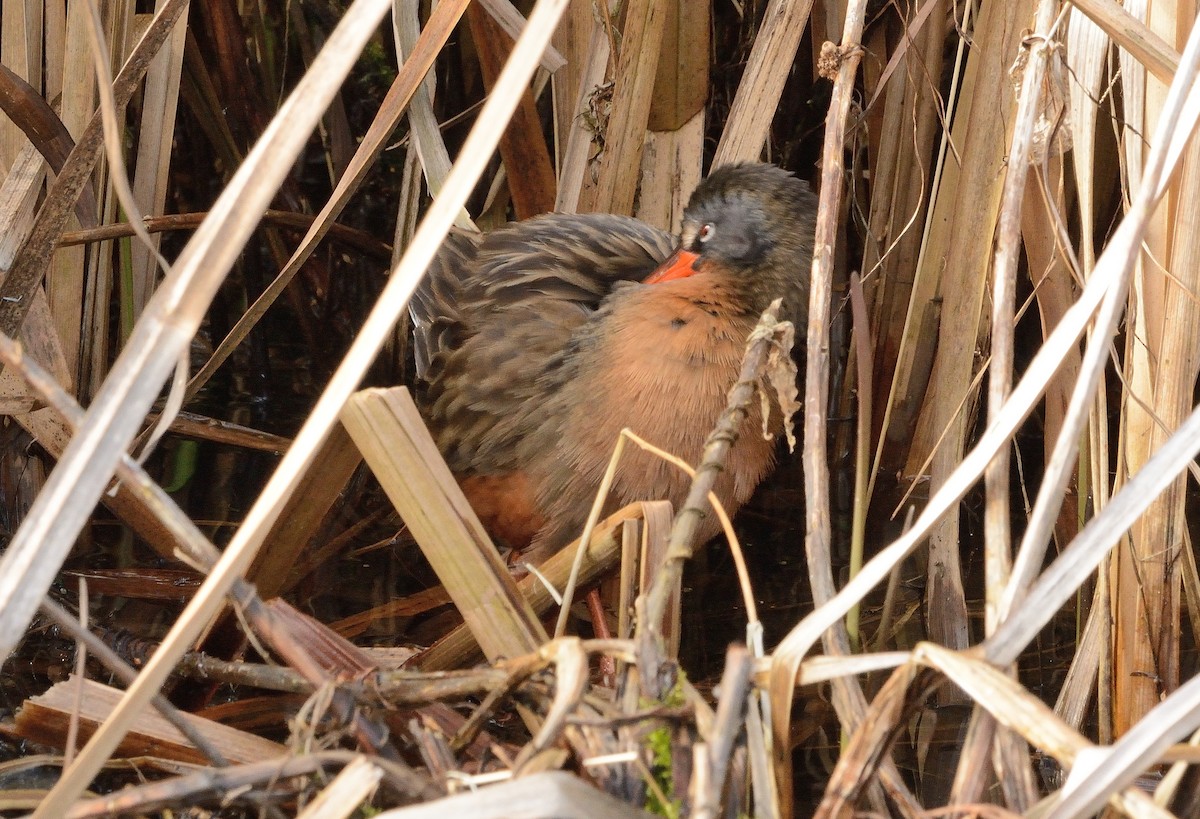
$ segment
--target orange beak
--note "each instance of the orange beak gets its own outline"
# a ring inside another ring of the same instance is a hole
[[[699,258],[697,254],[680,249],[669,257],[643,281],[648,284],[655,284],[685,278],[698,272],[693,266],[695,261]]]

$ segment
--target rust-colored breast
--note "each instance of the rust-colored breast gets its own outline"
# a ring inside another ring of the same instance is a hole
[[[613,295],[581,335],[550,400],[546,422],[527,445],[529,472],[550,524],[537,540],[566,540],[582,525],[622,428],[628,427],[651,443],[695,465],[701,456],[703,443],[726,404],[728,392],[735,381],[753,318],[741,313],[734,293],[723,292],[720,276],[698,275],[676,282],[623,288]],[[714,490],[731,514],[746,501],[773,464],[774,444],[761,435],[761,414],[755,404]],[[610,509],[636,500],[669,499],[679,508],[692,479],[670,463],[634,447],[627,447],[616,480]],[[716,518],[708,517],[700,529],[701,538],[717,534]]]

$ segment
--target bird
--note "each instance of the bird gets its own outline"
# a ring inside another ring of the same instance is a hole
[[[806,182],[770,163],[739,163],[715,168],[690,196],[678,238],[634,218],[609,214],[544,214],[485,233],[453,232],[439,251],[411,303],[417,406],[470,504],[491,534],[536,563],[580,535],[622,427],[695,465],[736,381],[748,336],[764,309],[776,298],[783,298],[783,315],[802,327],[806,316],[817,199]],[[617,470],[606,512],[634,501],[668,499],[680,510],[692,480],[676,467],[635,447],[627,447]],[[754,404],[713,490],[732,515],[773,467],[776,446],[761,433],[761,409]],[[697,531],[698,542],[719,533],[717,518],[707,513]]]

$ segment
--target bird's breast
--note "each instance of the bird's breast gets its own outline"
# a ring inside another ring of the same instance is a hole
[[[565,389],[580,391],[563,403],[567,412],[555,455],[577,473],[583,473],[593,486],[598,483],[622,428],[627,427],[651,443],[694,465],[699,461],[707,435],[726,406],[728,393],[736,380],[752,321],[708,289],[698,298],[681,288],[669,290],[666,284],[633,289],[620,303],[605,305],[603,331],[592,334],[592,343],[580,349],[574,377]],[[742,434],[717,485],[718,494],[730,507],[741,505],[770,468],[774,446],[761,435],[761,414],[755,401]],[[614,490],[622,502],[666,497],[678,505],[686,494],[691,478],[661,459],[631,447],[623,461]]]

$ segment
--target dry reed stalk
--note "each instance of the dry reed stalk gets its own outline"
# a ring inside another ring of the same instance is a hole
[[[20,247],[32,226],[35,206],[46,174],[46,164],[40,151],[30,142],[24,148],[6,175],[0,189],[0,222],[7,228],[0,237],[0,269],[8,270]]]
[[[20,245],[28,235],[33,223],[33,208],[44,178],[43,163],[31,145],[23,151],[0,187],[0,223],[5,226],[4,238],[0,245],[0,269],[7,268]],[[62,350],[44,291],[40,289],[33,293],[34,302],[20,338],[32,357],[49,370],[60,383],[70,385],[72,381],[66,358]],[[5,371],[0,377],[0,393],[5,397],[1,403],[6,412],[14,414],[28,412],[34,408],[29,399],[30,395],[19,375]]]
[[[1132,7],[1144,8],[1144,3],[1117,3],[1112,0],[1081,0],[1072,4],[1075,10],[1086,16],[1121,48],[1123,53],[1153,74],[1164,83],[1169,83],[1178,68],[1179,54],[1170,43],[1145,24],[1145,19],[1130,12]]]
[[[102,148],[103,132],[101,111],[92,115],[63,168],[50,187],[30,234],[22,245],[0,290],[0,331],[13,338],[17,335],[46,269],[53,249],[83,188],[91,182],[91,175]],[[117,109],[121,110],[130,100],[151,60],[166,39],[173,25],[186,6],[186,0],[168,0],[167,4],[157,13],[115,79],[113,91]]]
[[[549,150],[542,131],[540,116],[536,109],[533,93],[527,89],[515,113],[500,139],[500,152],[507,172],[506,183],[516,219],[520,221],[553,210],[556,196],[556,182]],[[467,9],[467,18],[485,87],[491,89],[512,45],[501,26],[476,4]]]
[[[614,76],[612,110],[604,136],[605,142],[595,187],[584,188],[579,204],[580,212],[632,213],[636,192],[644,139],[650,108],[660,50],[668,0],[626,0],[621,45]]]
[[[297,819],[338,819],[349,816],[360,809],[370,810],[369,801],[384,778],[384,771],[366,756],[360,756],[348,765],[297,814]]]
[[[330,98],[387,8],[387,3],[362,0],[351,8],[311,70],[301,82],[217,202],[212,213],[179,258],[172,273],[156,293],[128,345],[87,414],[84,426],[68,447],[4,557],[3,581],[20,587],[3,589],[4,607],[0,611],[10,637],[0,648],[5,656],[29,619],[28,604],[36,605],[91,508],[103,490],[163,381],[196,330],[207,304]],[[39,809],[38,816],[58,816],[80,794],[118,743],[130,718],[162,683],[177,652],[188,644],[219,608],[226,591],[254,554],[244,548],[227,550],[209,580],[192,602],[191,615],[182,618],[108,721],[97,732]],[[37,562],[29,563],[31,543],[37,549]]]
[[[1102,302],[1105,310],[1097,319],[1097,336],[1108,339],[1149,214],[1161,193],[1160,186],[1176,157],[1164,147],[1170,139],[1157,139],[1140,189],[1127,215],[1098,261],[1095,274],[1034,357],[993,424],[989,426],[906,533],[880,552],[831,600],[800,621],[775,652],[805,655],[824,631],[887,575],[919,542],[942,515],[964,495],[970,485],[980,477],[998,448],[1008,445],[1013,432],[1033,408],[1039,396]],[[1191,457],[1191,447],[1200,446],[1200,415],[1192,416],[1179,446],[1165,447],[1093,521],[1070,548],[1036,583],[1027,597],[1010,599],[1004,620],[985,647],[989,661],[1002,664],[1011,663],[1080,584],[1084,583],[1107,549]],[[1186,61],[1174,86],[1178,97],[1160,129],[1166,134],[1191,131],[1197,116],[1189,109],[1186,121],[1179,121],[1184,91],[1191,88],[1200,59],[1200,39],[1197,35],[1194,60]],[[1072,409],[1088,406],[1094,388],[1098,345],[1092,345]],[[1072,440],[1079,421],[1064,434],[1063,441]]]
[[[988,655],[996,660],[1014,659],[1036,632],[1034,611],[1055,611],[1078,584],[1083,582],[1111,545],[1172,482],[1200,445],[1200,413],[1193,412],[1173,436],[1088,525],[1069,549],[1044,573],[1022,603],[1021,613],[1013,613],[998,630]],[[1197,118],[1189,109],[1185,121],[1177,120],[1200,63],[1200,32],[1193,31],[1179,74],[1165,102],[1142,185],[1130,207],[1130,211],[1097,265],[1097,278],[1108,261],[1115,262],[1124,273],[1115,284],[1097,321],[1096,335],[1086,352],[1083,373],[1072,402],[1073,426],[1069,425],[1063,441],[1071,438],[1071,430],[1077,430],[1107,350],[1098,350],[1111,336],[1141,235],[1162,192],[1163,167],[1172,159],[1166,146],[1174,133],[1191,132]],[[1194,728],[1196,702],[1200,686],[1188,683],[1160,705],[1173,716],[1142,720],[1110,753],[1110,761],[1093,774],[1058,807],[1064,816],[1090,812],[1119,784],[1129,782],[1152,756],[1151,748],[1163,747],[1164,734],[1177,729],[1186,732]]]
[[[1134,583],[1121,598],[1128,606],[1118,605],[1118,625],[1124,625],[1127,635],[1134,619],[1139,625],[1131,631],[1142,647],[1126,662],[1130,676],[1142,676],[1152,667],[1161,683],[1149,686],[1154,696],[1143,698],[1134,693],[1128,712],[1119,707],[1116,713],[1118,730],[1141,718],[1140,708],[1149,708],[1179,683],[1180,604],[1180,562],[1182,549],[1189,548],[1184,506],[1187,476],[1180,477],[1130,532],[1134,565],[1121,560],[1118,578],[1122,584]],[[1200,313],[1195,298],[1200,289],[1200,213],[1195,206],[1200,193],[1200,149],[1194,143],[1184,154],[1177,204],[1171,220],[1170,257],[1168,267],[1173,280],[1167,283],[1160,315],[1153,318],[1162,325],[1161,346],[1151,351],[1154,365],[1152,391],[1149,397],[1150,451],[1160,448],[1192,407],[1193,388],[1200,365]],[[1146,690],[1143,684],[1133,683],[1134,692]],[[1113,655],[1120,658],[1123,646],[1119,643]],[[1140,467],[1137,461],[1128,462],[1130,470]]]
[[[837,217],[841,195],[843,158],[849,107],[862,50],[860,43],[866,5],[860,2],[848,4],[840,47],[827,42],[822,49],[824,75],[835,77],[823,148],[820,196],[811,272],[806,349],[803,456],[805,479],[806,534],[805,551],[815,604],[820,607],[835,597],[831,557],[831,530],[826,438],[826,419],[829,385],[829,336],[833,251],[837,241]],[[792,816],[792,770],[788,738],[795,676],[804,652],[790,652],[781,644],[771,661],[769,690],[771,702],[771,745],[783,816]],[[851,730],[861,723],[867,704],[858,681],[842,678],[834,682],[834,703],[841,721]],[[916,803],[890,759],[884,766],[880,783],[894,801],[909,810],[916,810]],[[850,653],[844,623],[837,619],[822,636],[825,653],[836,656]],[[882,792],[873,790],[873,798],[880,807],[884,806]]]
[[[644,522],[646,539],[665,540],[670,523],[669,517],[665,520],[657,501],[628,505],[611,515],[599,524],[584,552],[584,558],[574,578],[580,587],[587,587],[598,581],[618,564],[622,552],[615,535],[627,523]],[[547,586],[564,589],[575,570],[576,555],[579,548],[578,541],[563,549],[537,568],[541,577],[530,574],[518,581],[521,594],[539,616],[559,605]],[[465,626],[459,626],[421,653],[415,663],[425,670],[457,669],[478,656],[474,639]]]
[[[532,652],[548,639],[536,615],[518,589],[496,549],[437,450],[406,388],[362,390],[351,397],[340,414],[344,425],[404,521],[490,661]]]
[[[305,558],[310,558],[312,542],[329,512],[341,496],[362,458],[343,426],[335,425],[313,458],[313,464],[303,477],[300,485],[265,539],[265,544],[246,572],[246,581],[255,584],[264,600],[284,594],[304,578],[304,570],[312,567]]]
[[[910,471],[932,453],[931,490],[939,488],[961,460],[976,397],[969,388],[977,369],[976,350],[986,327],[981,314],[991,256],[990,243],[965,237],[991,237],[995,230],[1006,158],[1007,132],[1015,108],[1008,70],[1021,33],[1033,10],[1033,2],[985,6],[975,28],[975,46],[968,61],[968,87],[954,121],[953,133],[960,147],[962,164],[956,179],[943,175],[930,236],[923,252],[923,265],[944,269],[940,290],[943,303],[935,360],[930,380],[938,389],[927,392],[915,441],[909,457]],[[926,603],[932,641],[959,649],[968,646],[966,609],[960,569],[958,512],[954,510],[931,532]],[[939,697],[955,699],[952,691],[943,691]],[[958,410],[967,396],[967,411]]]
[[[1056,116],[1052,99],[1043,107],[1042,96],[1051,55],[1055,4],[1049,0],[1041,0],[1038,7],[1036,33],[1027,39],[1028,50],[1024,52],[1023,76],[1001,199],[992,272],[991,357],[988,372],[988,421],[994,423],[1011,389],[1014,353],[1015,295],[1020,239],[1021,213],[1039,119]],[[1011,548],[1009,480],[1010,456],[1007,448],[999,452],[986,471],[985,547],[986,597],[985,632],[990,635],[999,621],[1002,593],[1009,582],[1011,570]]]
[[[87,651],[121,682],[128,685],[136,678],[137,671],[104,642],[67,611],[48,598],[41,603],[40,611],[80,645],[85,646]],[[196,748],[204,755],[211,765],[218,768],[229,765],[220,750],[210,743],[202,732],[198,731],[165,696],[156,695],[151,702],[152,707]],[[84,676],[77,671],[77,678]],[[67,743],[70,748],[74,743]]]
[[[927,193],[934,170],[927,165],[938,130],[936,77],[940,69],[947,22],[944,15],[933,15],[914,31],[919,22],[915,18],[905,30],[913,38],[887,85],[882,118],[886,123],[902,123],[902,127],[884,127],[877,153],[872,154],[872,197],[862,266],[864,283],[873,309],[872,329],[875,337],[874,394],[883,398],[898,390],[892,401],[876,401],[871,427],[879,433],[871,484],[877,472],[894,473],[907,457],[907,451],[932,362],[927,351],[932,350],[933,323],[923,319],[932,306],[931,292],[916,291],[914,279],[929,202]],[[902,343],[909,321],[917,331],[909,344]],[[924,353],[923,365],[916,359]]]
[[[991,320],[992,338],[988,393],[989,421],[994,422],[1011,388],[1014,352],[1015,297],[1022,205],[1038,128],[1059,115],[1052,96],[1043,104],[1042,97],[1051,67],[1056,3],[1044,0],[1038,6],[1035,34],[1028,38],[1021,59],[1023,75],[1001,198],[992,273],[993,283]],[[988,758],[995,758],[996,775],[1004,789],[1008,806],[1022,812],[1034,802],[1036,791],[1026,749],[1012,734],[997,729],[991,717],[975,707],[950,796],[951,803],[973,803],[980,799],[986,785]],[[1004,594],[1012,573],[1012,548],[1010,522],[1010,448],[999,451],[985,472],[985,634],[990,636],[998,625]],[[1054,131],[1048,136],[1042,135],[1043,142],[1053,139]],[[1043,152],[1055,149],[1042,144]],[[1015,676],[1015,667],[1006,671]]]
[[[435,196],[441,189],[452,163],[432,107],[436,86],[434,73],[429,71],[411,96],[407,110],[412,144],[410,148],[418,159],[430,193]],[[396,6],[393,15],[393,34],[398,58],[402,72],[407,55],[413,54],[421,34],[418,0],[405,0]],[[468,229],[474,226],[465,211],[458,220],[458,226]],[[397,253],[403,244],[396,242]],[[330,223],[335,214],[330,214]],[[436,30],[436,24],[429,27]],[[399,197],[402,203],[405,197]]]
[[[1043,337],[1048,335],[1059,322],[1075,298],[1077,281],[1084,279],[1071,258],[1062,249],[1066,234],[1067,199],[1064,189],[1065,173],[1061,156],[1047,157],[1042,168],[1033,168],[1037,184],[1027,185],[1022,212],[1022,233],[1030,277],[1034,284]],[[1047,391],[1044,412],[1044,454],[1049,459],[1060,435],[1072,387],[1078,375],[1080,356],[1075,352],[1066,359]],[[1079,480],[1066,489],[1066,499],[1058,511],[1058,521],[1055,533],[1060,545],[1069,542],[1081,524],[1080,495],[1086,496],[1089,474],[1099,468],[1098,460],[1101,449],[1090,445],[1087,449],[1091,462],[1077,467],[1073,473]],[[1095,261],[1092,255],[1083,269],[1090,271]],[[1095,412],[1089,420],[1090,427],[1098,427]],[[1099,409],[1105,391],[1102,385],[1097,403]]]
[[[701,181],[704,152],[705,106],[709,91],[708,53],[710,48],[710,11],[707,5],[688,4],[683,0],[668,2],[663,38],[643,148],[640,191],[634,216],[667,231],[679,231],[688,195]]]
[[[148,70],[138,140],[136,172],[133,181],[134,194],[143,214],[163,214],[166,198],[185,42],[188,31],[186,12],[174,29]],[[148,245],[133,243],[130,261],[133,290],[131,294],[134,315],[140,315],[151,295],[159,273],[156,257],[159,240],[155,239]]]
[[[696,794],[692,815],[700,819],[714,819],[718,817],[734,742],[743,727],[742,715],[747,707],[751,687],[750,682],[755,658],[744,646],[732,645],[727,649],[725,666],[720,685],[720,694],[709,746],[694,769],[692,792]],[[701,771],[708,775],[703,779],[698,776]]]
[[[1038,698],[1017,684],[1012,678],[989,665],[931,644],[921,644],[914,653],[914,661],[937,669],[966,691],[1006,727],[1021,734],[1029,743],[1042,749],[1066,767],[1077,768],[1081,774],[1091,767],[1093,758],[1104,754],[1104,750],[1094,745],[1057,719]],[[1107,794],[1108,800],[1117,808],[1135,815],[1168,819],[1171,815],[1139,788],[1129,787],[1123,791],[1113,788]],[[1029,812],[1033,816],[1078,817],[1083,815],[1058,799],[1055,793]],[[1100,808],[1105,800],[1096,800],[1087,814]],[[1132,776],[1124,784],[1132,784]]]
[[[286,752],[285,746],[244,731],[190,714],[176,713],[176,719],[168,720],[159,711],[149,709],[140,715],[136,732],[127,739],[122,753],[128,756],[151,754],[194,764],[218,767],[228,763],[214,763],[205,752],[215,752],[217,760],[227,759],[241,764],[265,758],[282,758]],[[120,695],[120,691],[96,681],[72,676],[25,702],[12,730],[35,741],[51,744],[64,733],[60,730],[67,719],[79,719],[87,732],[103,721]],[[180,721],[191,724],[185,734],[174,723]],[[83,690],[82,702],[75,702],[77,688]],[[190,737],[204,737],[196,747]]]
[[[1192,154],[1184,156],[1184,172],[1167,191],[1148,228],[1141,274],[1134,279],[1131,300],[1131,326],[1124,377],[1129,395],[1122,405],[1121,438],[1116,485],[1141,468],[1155,449],[1177,424],[1190,403],[1190,391],[1182,397],[1182,382],[1195,377],[1195,365],[1180,345],[1195,343],[1197,328],[1195,311],[1179,299],[1181,286],[1192,299],[1196,281],[1192,267],[1178,267],[1179,262],[1194,263],[1197,217],[1190,207],[1197,180],[1188,167],[1200,158]],[[1179,577],[1176,568],[1183,543],[1182,482],[1137,522],[1129,534],[1128,547],[1117,552],[1112,580],[1115,629],[1113,655],[1113,728],[1118,735],[1129,729],[1179,682]],[[1168,43],[1181,42],[1187,30],[1185,21],[1195,17],[1194,9],[1176,2],[1149,5],[1149,27]],[[1166,101],[1167,87],[1153,76],[1146,77],[1144,119],[1128,123],[1145,134],[1155,130]]]
[[[123,789],[118,793],[82,800],[76,804],[64,815],[66,819],[104,819],[115,813],[140,813],[157,810],[168,810],[190,800],[198,801],[224,794],[240,792],[261,785],[278,791],[286,780],[318,774],[324,777],[362,757],[356,751],[326,750],[291,758],[267,760],[220,771],[208,769],[183,776]],[[415,799],[439,797],[441,793],[405,767],[382,763],[388,785]]]
[[[112,338],[110,316],[112,294],[119,291],[119,282],[115,281],[112,253],[97,245],[82,252],[56,252],[50,261],[51,270],[47,276],[48,292],[60,284],[59,302],[64,342],[77,338],[76,395],[90,398],[98,391],[111,363],[110,351],[126,337],[133,323],[123,314],[117,340]],[[96,70],[87,40],[87,4],[79,3],[68,8],[64,62],[64,102],[71,93],[76,110],[70,115],[79,122],[71,129],[82,141],[88,137],[85,129],[96,108]],[[139,39],[145,24],[136,17],[132,4],[123,2],[110,5],[106,10],[109,53],[114,57],[114,72],[129,53],[132,39]],[[84,185],[81,196],[92,196],[92,185],[102,193],[101,223],[121,220],[112,191],[109,187],[107,157],[95,160],[94,181]],[[164,40],[175,24],[163,24]],[[175,15],[174,10],[160,9],[168,15]],[[180,16],[186,15],[186,7],[179,11]]]
[[[1005,727],[1020,733],[1025,739],[1068,768],[1079,766],[1084,785],[1065,799],[1058,793],[1045,800],[1026,815],[1035,816],[1076,817],[1090,814],[1110,798],[1115,806],[1137,815],[1168,819],[1172,815],[1155,805],[1148,795],[1135,787],[1121,792],[1111,776],[1104,790],[1088,786],[1097,772],[1105,769],[1097,757],[1107,754],[1061,721],[1037,698],[1006,674],[976,656],[947,650],[933,643],[922,643],[915,648],[910,662],[897,669],[872,704],[868,720],[843,753],[815,816],[824,818],[847,815],[878,763],[878,749],[884,746],[916,702],[926,700],[940,684],[936,676],[945,675],[980,704]],[[1091,801],[1080,811],[1079,790],[1089,791]],[[1160,741],[1152,751],[1159,752],[1167,746]],[[1143,763],[1151,754],[1143,748]],[[1129,785],[1132,774],[1122,784]],[[1182,731],[1170,731],[1176,737]]]
[[[608,67],[611,50],[606,30],[599,20],[592,20],[589,13],[590,37],[579,53],[578,68],[560,83],[557,77],[555,81],[555,103],[560,112],[557,118],[558,166],[558,192],[555,205],[555,211],[576,213],[584,190],[594,187],[594,178],[588,173],[589,157],[595,136],[588,121],[592,102],[598,98]],[[576,31],[582,26],[577,20],[571,30]]]
[[[697,187],[703,176],[702,169],[705,114],[702,108],[694,117],[677,130],[667,132],[647,131],[643,148],[640,193],[634,215],[640,219],[670,232],[679,232],[690,191]]]
[[[392,255],[391,246],[377,238],[373,233],[339,224],[332,224],[328,235],[345,243],[366,256],[381,260],[390,260]],[[87,244],[134,236],[136,232],[128,222],[117,222],[96,227],[63,233],[58,242],[58,247]],[[152,233],[191,230],[199,226],[207,215],[206,211],[143,217],[142,222],[147,232]],[[304,230],[311,227],[315,220],[314,216],[298,212],[269,209],[263,213],[263,220],[278,227]],[[4,258],[5,243],[0,245],[0,259]]]
[[[513,41],[519,37],[527,21],[510,0],[479,0],[479,5],[505,34]],[[547,73],[554,74],[563,69],[567,63],[566,59],[558,50],[552,41],[545,49],[541,56],[540,65]]]
[[[866,521],[869,505],[870,445],[873,397],[871,379],[873,370],[872,345],[868,311],[861,281],[857,273],[851,272],[849,284],[849,298],[853,323],[852,340],[852,355],[855,377],[857,406],[854,410],[856,418],[854,433],[854,473],[853,502],[849,551],[849,573],[852,577],[861,570],[866,548]],[[851,646],[857,651],[865,645],[860,626],[860,609],[856,606],[846,617],[846,629]],[[889,581],[889,589],[893,585],[894,581]]]
[[[673,132],[683,127],[704,109],[709,96],[709,66],[711,10],[707,4],[689,3],[685,0],[673,0],[666,5],[662,37],[662,48],[656,69],[653,95],[647,121],[648,131]]]
[[[1046,467],[1046,476],[1017,563],[1020,568],[1024,562],[1036,566],[1038,561],[1027,556],[1043,548],[1039,541],[1048,536],[1049,525],[1037,521],[1049,517],[1045,509],[1055,506],[1073,458],[1094,390],[1106,361],[1110,344],[1131,278],[1130,269],[1136,260],[1140,243],[1164,192],[1163,180],[1169,178],[1173,157],[1163,144],[1155,144],[1147,161],[1146,173],[1126,216],[1108,244],[1079,299],[1052,336],[1057,336],[1079,308],[1094,304],[1094,294],[1104,291],[1082,364],[1080,378],[1076,385],[1064,424],[1064,433],[1056,444],[1054,455]],[[1157,136],[1163,140],[1176,129],[1191,131],[1197,115],[1182,106],[1188,79],[1192,74],[1182,72],[1173,87]],[[1027,573],[1018,569],[1006,595],[1001,618],[1014,618],[1017,604],[1023,604],[1024,590],[1017,580]],[[1197,63],[1200,66],[1200,37],[1196,37]],[[1038,583],[1045,580],[1044,572]]]
[[[75,3],[66,9],[63,51],[46,53],[47,61],[59,65],[61,72],[61,118],[68,131],[77,139],[81,136],[95,109],[96,74],[87,37],[87,3]],[[57,331],[67,354],[73,384],[81,387],[79,364],[81,347],[82,303],[87,254],[80,249],[55,253],[51,260],[45,286],[46,294],[52,305]],[[110,53],[124,55],[126,45],[109,40]],[[118,3],[107,9],[110,21],[123,10]],[[89,185],[85,190],[89,196],[95,197],[95,192]],[[97,178],[104,179],[103,169]]]
[[[581,88],[584,82],[593,30],[602,24],[592,2],[573,0],[562,18],[552,40],[554,46],[564,59],[564,65],[551,76],[553,111],[553,143],[556,177],[561,181],[563,177],[564,158],[569,134],[574,126],[578,114],[577,105]]]
[[[764,24],[758,33],[713,160],[713,167],[744,161],[755,161],[761,156],[774,114],[778,107],[786,81],[808,21],[813,0],[770,0],[763,14]]]
[[[42,36],[41,25],[41,4],[27,0],[6,5],[6,12],[0,20],[0,53],[4,53],[4,60],[7,68],[36,88],[41,88],[41,68],[43,63],[41,51]],[[0,119],[0,169],[7,170],[15,160],[28,140],[15,123],[7,119]]]

